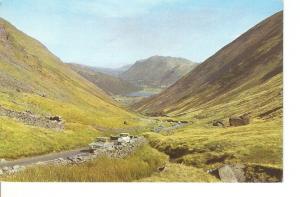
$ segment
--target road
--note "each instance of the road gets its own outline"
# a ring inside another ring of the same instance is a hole
[[[12,167],[16,165],[22,166],[26,166],[40,162],[44,162],[49,161],[60,158],[64,158],[65,159],[69,157],[74,156],[83,152],[89,151],[87,147],[84,148],[81,148],[73,150],[60,152],[58,153],[52,153],[44,155],[36,156],[25,158],[23,158],[11,161],[0,163],[0,168],[7,167]]]

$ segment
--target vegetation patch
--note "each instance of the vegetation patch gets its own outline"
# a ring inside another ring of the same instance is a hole
[[[165,168],[162,172],[156,172],[149,177],[139,180],[141,182],[219,182],[220,180],[209,174],[200,169],[194,167],[182,165],[183,164],[168,163]]]
[[[115,159],[104,157],[98,159],[84,164],[60,166],[53,165],[36,167],[29,168],[24,171],[8,177],[3,177],[2,181],[31,182],[49,181],[68,182],[124,182],[133,181],[147,177],[149,177],[152,173],[157,171],[162,166],[164,166],[168,159],[166,155],[157,151],[149,146],[145,145],[134,153],[134,154],[124,159]]]
[[[195,125],[192,125],[184,129],[180,129],[172,135],[163,135],[155,133],[146,133],[145,136],[151,145],[161,151],[166,153],[176,162],[198,167],[207,170],[217,168],[225,164],[233,164],[237,163],[246,164],[250,164],[254,163],[264,165],[272,165],[282,169],[282,121],[272,121],[270,122],[260,122],[252,123],[248,125],[239,127],[217,128],[207,128]]]

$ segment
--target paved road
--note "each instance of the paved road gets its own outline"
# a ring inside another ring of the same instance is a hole
[[[73,150],[56,153],[52,153],[44,155],[36,156],[25,158],[20,159],[11,161],[3,162],[5,163],[0,163],[0,168],[7,167],[12,167],[16,165],[25,166],[40,162],[44,162],[49,161],[60,158],[64,158],[65,159],[69,157],[74,156],[83,152],[89,151],[87,147],[84,148],[81,148]]]

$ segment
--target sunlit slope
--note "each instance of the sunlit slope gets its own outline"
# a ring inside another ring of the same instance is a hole
[[[36,154],[49,151],[69,148],[83,144],[87,144],[93,138],[100,134],[95,128],[102,128],[99,130],[104,132],[107,127],[114,128],[137,126],[140,122],[137,116],[122,109],[115,103],[100,89],[76,73],[50,52],[39,42],[23,33],[4,20],[0,18],[0,106],[2,108],[16,112],[30,111],[35,116],[40,116],[44,117],[56,115],[61,116],[64,121],[64,130],[59,132],[50,129],[40,128],[34,125],[29,125],[15,118],[10,118],[6,116],[0,116],[0,157],[15,157],[30,154]]]
[[[201,64],[197,66],[194,70],[157,96],[144,100],[133,106],[137,110],[145,113],[154,114],[184,115],[191,116],[197,116],[199,119],[216,117],[223,118],[233,115],[238,115],[244,113],[251,113],[255,117],[269,113],[275,112],[280,115],[282,111],[282,85],[283,45],[283,26],[282,21],[284,13],[280,12],[263,21],[220,50],[214,55]]]

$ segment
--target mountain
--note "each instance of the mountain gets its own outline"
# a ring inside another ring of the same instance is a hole
[[[215,54],[199,65],[192,71],[163,92],[148,99],[145,99],[132,106],[138,111],[151,114],[158,114],[181,115],[187,114],[201,119],[210,117],[219,118],[248,113],[255,117],[274,116],[282,117],[282,82],[283,60],[283,12],[279,12],[263,21],[220,50]]]
[[[140,90],[142,89],[124,80],[114,76],[102,73],[96,68],[86,66],[77,64],[69,64],[75,71],[86,79],[95,84],[101,89],[105,91],[107,94],[112,95],[127,95],[130,93],[135,92]]]
[[[168,57],[158,56],[154,56],[147,59],[138,61],[134,64],[126,71],[120,74],[121,78],[135,84],[139,86],[156,87],[160,88],[161,87],[167,87],[171,85],[194,68],[196,65],[195,63],[183,58]]]
[[[132,65],[130,64],[122,66],[119,68],[107,68],[101,67],[97,68],[93,68],[93,70],[101,72],[105,74],[117,77],[119,77],[120,74],[128,70]]]
[[[65,64],[38,41],[28,36],[0,17],[0,145],[0,158],[13,158],[72,148],[80,146],[84,146],[102,133],[108,132],[106,128],[118,128],[131,127],[139,124],[139,117],[135,114],[129,112],[119,107],[119,104],[114,102],[104,91],[97,87],[92,83],[82,77]]]

